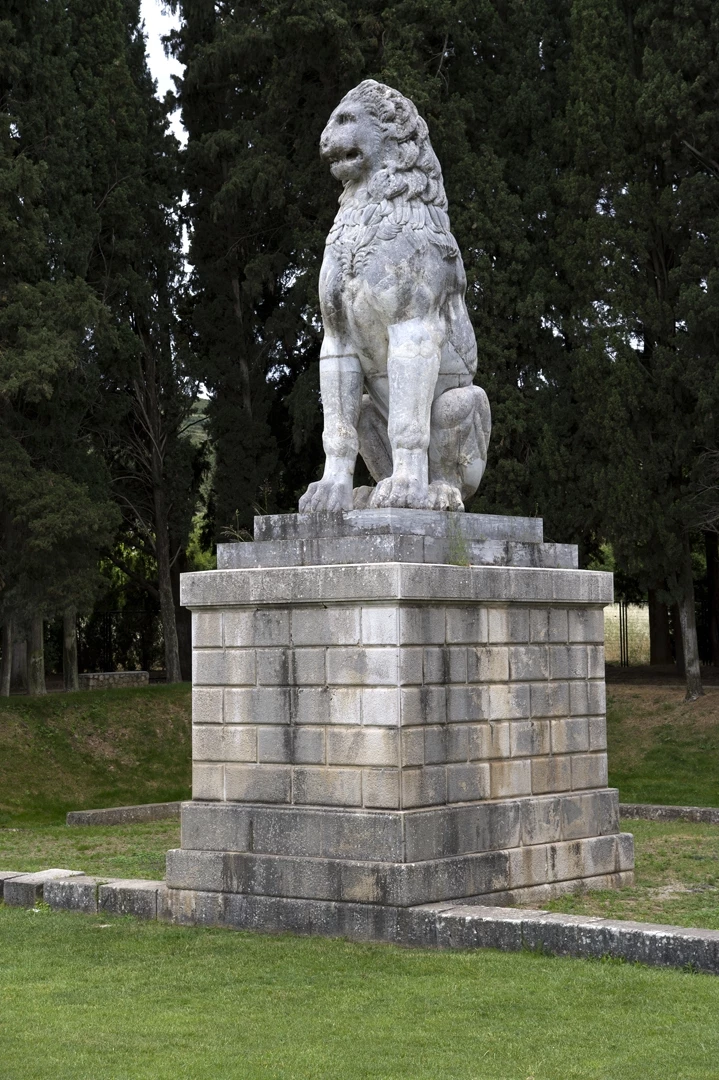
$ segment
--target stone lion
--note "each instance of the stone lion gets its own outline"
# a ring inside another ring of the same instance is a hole
[[[323,479],[311,484],[299,503],[300,512],[338,511],[364,507],[400,507],[459,511],[478,488],[485,466],[492,421],[486,393],[472,382],[477,366],[476,344],[465,303],[466,279],[462,260],[450,227],[440,166],[430,143],[427,126],[412,102],[390,87],[368,79],[348,93],[333,112],[321,136],[320,153],[343,186],[338,213],[327,239],[319,286],[324,333],[320,362],[320,384],[324,415],[323,443],[326,459]],[[357,453],[361,454],[377,486],[352,489]]]

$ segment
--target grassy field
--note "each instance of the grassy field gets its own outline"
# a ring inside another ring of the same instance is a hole
[[[684,703],[685,688],[678,683],[667,685],[610,684],[607,688],[607,708],[610,784],[619,788],[621,801],[677,805],[719,806],[719,686],[706,686],[704,696],[695,702]]]
[[[68,810],[181,799],[190,796],[191,713],[189,684],[46,695],[40,698],[16,697],[0,700],[0,824],[61,822]]]
[[[719,978],[624,964],[565,960],[530,954],[444,953],[313,939],[252,935],[228,931],[178,928],[141,921],[0,908],[0,1076],[20,1080],[437,1080],[706,1080],[719,1076]]]

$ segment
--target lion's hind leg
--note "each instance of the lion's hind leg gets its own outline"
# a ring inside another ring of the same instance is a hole
[[[431,432],[429,450],[429,467],[430,489],[437,503],[443,503],[445,508],[455,510],[463,508],[463,503],[476,492],[485,469],[491,429],[491,414],[488,400],[484,390],[474,385],[446,390],[433,403],[431,418]]]

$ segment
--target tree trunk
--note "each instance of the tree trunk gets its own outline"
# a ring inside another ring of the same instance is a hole
[[[28,694],[32,696],[40,696],[46,694],[44,662],[44,625],[42,617],[34,617],[31,622],[28,664]]]
[[[192,681],[192,634],[191,613],[187,608],[180,606],[180,573],[187,569],[188,561],[184,552],[181,552],[172,569],[172,585],[175,604],[175,616],[178,638],[179,656],[181,672],[183,681]]]
[[[70,608],[63,613],[63,675],[65,691],[79,691],[77,640],[77,613],[75,608]]]
[[[693,576],[692,571],[691,549],[688,540],[684,544],[682,565],[677,581],[677,602],[683,649],[687,691],[685,700],[690,702],[703,695],[696,625]]]
[[[681,625],[679,607],[676,603],[671,606],[671,621],[672,635],[674,646],[674,660],[676,664],[678,675],[685,676],[685,665],[684,646]]]
[[[17,639],[13,636],[11,664],[11,689],[26,691],[28,687],[28,661],[27,642],[25,638]]]
[[[714,666],[719,666],[719,534],[708,530],[705,534],[705,544],[707,572],[708,623],[709,635],[709,655],[710,663]]]
[[[161,614],[163,628],[166,669],[166,682],[171,683],[182,682],[182,676],[180,667],[178,637],[175,616],[175,606],[172,588],[168,517],[161,477],[154,485],[155,539]]]
[[[0,696],[5,697],[9,697],[10,693],[12,666],[13,638],[12,629],[12,622],[9,618],[3,623],[2,630],[2,639],[1,643],[2,651],[2,666],[0,669]]]
[[[657,591],[651,588],[648,592],[648,603],[650,642],[650,665],[664,665],[673,663],[670,634],[669,615],[667,605],[657,599]]]

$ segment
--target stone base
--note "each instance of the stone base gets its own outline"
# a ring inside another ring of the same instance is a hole
[[[407,907],[448,900],[500,903],[535,889],[543,897],[602,878],[601,888],[610,887],[614,876],[633,869],[633,838],[618,832],[617,791],[607,789],[572,795],[506,800],[472,805],[409,811],[360,812],[335,809],[281,808],[235,804],[184,804],[183,809],[182,848],[167,852],[168,889]]]
[[[167,888],[166,918],[175,924],[193,926],[212,926],[269,933],[289,933],[345,938],[356,941],[381,941],[406,945],[432,946],[437,944],[436,912],[456,909],[458,905],[440,904],[405,907],[393,905],[328,901]],[[537,888],[509,890],[463,900],[464,904],[495,905],[542,903],[570,892],[631,886],[634,876],[631,870],[587,879],[559,882]]]

